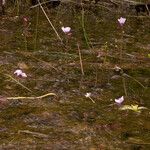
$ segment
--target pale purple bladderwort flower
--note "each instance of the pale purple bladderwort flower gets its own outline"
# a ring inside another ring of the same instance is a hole
[[[118,105],[122,104],[123,100],[124,102],[124,96],[121,97],[117,99],[115,99],[116,104],[120,104]]]
[[[126,20],[126,18],[120,17],[118,20],[119,24],[122,26],[125,24]]]
[[[17,69],[17,71],[16,69],[14,73],[17,77],[21,77],[26,78],[27,77],[26,73],[24,73],[21,69]]]
[[[71,29],[70,27],[61,27],[62,31],[66,34],[70,33]]]
[[[26,73],[22,72],[21,77],[26,78],[27,77]]]

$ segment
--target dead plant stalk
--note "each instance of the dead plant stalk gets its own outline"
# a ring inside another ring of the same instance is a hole
[[[84,72],[82,59],[80,47],[78,42],[77,45],[79,54],[80,64],[82,75],[84,75]]]
[[[38,1],[39,5],[41,9],[49,23],[56,34],[58,38],[61,42],[62,44],[63,42],[61,38],[53,25],[46,13],[44,9],[39,0]]]

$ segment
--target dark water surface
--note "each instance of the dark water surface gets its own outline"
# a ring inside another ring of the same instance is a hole
[[[51,10],[45,10],[50,20],[53,24],[63,42],[61,42],[48,22],[42,11],[37,8],[30,9],[24,8],[18,17],[16,14],[17,10],[11,7],[7,9],[7,15],[1,17],[0,26],[0,93],[0,149],[37,149],[60,150],[123,150],[127,149],[140,150],[148,150],[150,147],[150,116],[149,109],[150,105],[149,101],[150,93],[150,58],[147,57],[150,52],[150,18],[144,14],[136,16],[134,10],[127,12],[123,12],[119,9],[117,10],[108,6],[102,7],[98,5],[92,9],[84,8],[84,13],[72,3],[62,3],[58,8]],[[122,96],[126,97],[122,105],[137,105],[147,107],[141,113],[131,110],[127,110],[121,111],[113,100]],[[35,97],[43,95],[52,92],[58,96],[50,96],[40,99],[9,99],[9,97]],[[21,78],[14,75],[14,71],[19,68],[27,74],[27,78]],[[65,35],[61,29],[62,25],[71,27],[71,35]],[[125,17],[126,21],[122,29],[116,20],[121,17]],[[79,48],[82,57],[84,76],[81,71],[79,55]],[[113,69],[116,65],[122,69],[123,73],[118,73]],[[91,97],[95,102],[94,104],[90,99],[84,96],[90,91]],[[27,18],[27,22],[22,19]]]

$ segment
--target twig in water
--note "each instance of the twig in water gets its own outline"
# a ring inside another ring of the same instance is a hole
[[[7,100],[13,100],[26,99],[32,100],[35,99],[40,99],[50,96],[58,96],[54,93],[48,93],[41,96],[35,97],[7,97]]]
[[[95,102],[90,96],[89,98],[94,104]]]
[[[48,138],[49,136],[45,134],[36,132],[34,132],[27,130],[19,130],[18,133],[20,134],[21,133],[30,134],[36,137],[41,138]]]
[[[44,9],[39,0],[38,1],[39,5],[45,16],[52,28],[56,34],[58,38],[61,42],[63,45],[63,42],[61,38],[53,25],[46,13]]]
[[[22,84],[10,75],[8,74],[3,74],[8,77],[12,80],[14,81],[25,89],[29,91],[30,92],[32,92],[32,90],[31,90],[27,87]]]

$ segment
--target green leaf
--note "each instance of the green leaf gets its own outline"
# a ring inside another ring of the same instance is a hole
[[[118,109],[123,110],[132,110],[132,111],[140,113],[141,111],[141,109],[148,109],[145,107],[139,107],[138,105],[134,105],[130,104],[132,105],[125,105]]]
[[[138,105],[131,105],[131,110],[136,111],[138,111]]]

